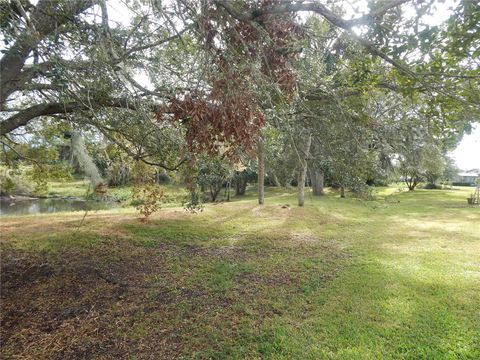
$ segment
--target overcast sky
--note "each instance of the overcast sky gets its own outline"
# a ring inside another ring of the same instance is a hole
[[[476,122],[475,128],[470,135],[465,135],[459,145],[450,155],[456,162],[457,165],[460,169],[465,170],[474,169],[472,168],[480,169],[480,124]]]

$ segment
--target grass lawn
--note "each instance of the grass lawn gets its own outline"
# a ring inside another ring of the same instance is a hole
[[[307,196],[305,209],[296,207],[295,193],[279,189],[269,191],[265,206],[257,206],[253,192],[242,200],[208,206],[198,215],[186,213],[180,208],[165,208],[147,224],[140,223],[131,208],[89,214],[81,226],[82,212],[5,218],[1,220],[1,358],[44,359],[96,358],[103,359],[176,359],[480,359],[480,207],[467,207],[466,200],[472,189],[440,190],[421,190],[400,193],[384,188],[378,201],[364,202],[351,198],[341,199],[333,192],[321,198]]]
[[[50,197],[54,196],[61,197],[73,197],[83,199],[89,198],[93,193],[88,180],[81,180],[77,179],[73,181],[63,181],[49,182],[48,186],[48,190],[46,195]],[[167,206],[177,205],[181,203],[185,196],[188,194],[184,187],[180,187],[176,185],[165,185],[161,187],[164,193],[162,202]],[[108,200],[119,201],[128,207],[132,200],[132,186],[123,186],[119,187],[108,187]]]

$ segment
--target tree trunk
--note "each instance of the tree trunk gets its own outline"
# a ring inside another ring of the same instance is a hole
[[[414,178],[414,179],[413,183],[412,188],[411,190],[413,191],[419,183],[420,182],[418,178]]]
[[[218,195],[221,191],[222,187],[221,186],[217,187],[213,186],[210,186],[210,190],[211,200],[212,202],[216,202]]]
[[[226,201],[229,202],[230,200],[230,193],[231,183],[229,182],[227,182],[227,188],[226,192],[227,194]]]
[[[276,187],[281,187],[282,185],[278,178],[276,174],[273,174],[273,181]]]
[[[245,195],[247,185],[247,181],[242,175],[238,175],[236,178],[235,183],[235,195],[237,196],[241,196]]]
[[[321,171],[317,169],[313,169],[311,172],[311,179],[313,195],[316,196],[320,196],[324,195],[324,173]]]
[[[344,186],[341,186],[340,189],[340,196],[341,198],[345,198],[345,190]]]
[[[414,191],[415,188],[418,184],[420,182],[418,178],[414,176],[409,177],[411,178],[405,178],[405,182],[409,190],[410,191]]]
[[[299,170],[298,177],[298,205],[302,207],[304,206],[304,197],[305,185],[307,170],[307,160],[309,156],[310,149],[311,143],[311,135],[309,134],[304,145],[304,147],[300,156]]]
[[[264,204],[264,196],[265,198],[264,189],[265,167],[265,156],[263,140],[259,139],[257,143],[257,147],[258,167],[257,171],[258,175],[258,202],[260,205]]]

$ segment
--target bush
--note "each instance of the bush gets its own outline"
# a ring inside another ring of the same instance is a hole
[[[475,186],[474,184],[463,182],[453,182],[452,185],[455,186]]]
[[[114,162],[107,168],[108,185],[113,187],[125,185],[129,183],[132,177],[131,174],[131,170],[129,165],[123,162]]]
[[[205,156],[200,158],[197,163],[198,170],[197,183],[202,190],[209,191],[205,198],[205,199],[214,202],[216,201],[225,183],[232,175],[232,169],[228,162],[219,157],[209,157]]]
[[[142,220],[145,221],[155,212],[159,211],[162,204],[162,200],[164,193],[160,186],[154,183],[148,183],[146,184],[136,184],[132,190],[132,200],[131,204],[134,205],[141,215],[143,216]]]
[[[431,183],[428,183],[424,185],[423,188],[426,189],[441,189],[441,187],[435,184]]]
[[[155,175],[157,184],[166,185],[170,183],[171,182],[171,178],[170,177],[166,172],[157,170],[156,174]]]
[[[354,187],[352,187],[352,196],[363,200],[370,201],[376,200],[375,192],[375,188],[374,186],[362,185],[358,185]]]

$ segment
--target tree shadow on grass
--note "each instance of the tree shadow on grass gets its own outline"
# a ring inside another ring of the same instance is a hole
[[[223,239],[238,231],[227,226],[217,225],[212,232],[211,221],[180,219],[157,220],[146,225],[128,221],[116,231],[89,232],[89,246],[75,246],[76,237],[69,236],[70,230],[42,237],[35,248],[12,248],[2,254],[2,356],[9,357],[65,359],[63,358],[127,358],[134,355],[138,358],[169,358],[189,357],[211,350],[212,354],[232,346],[237,341],[256,344],[251,336],[262,331],[263,324],[273,318],[287,316],[293,303],[302,303],[308,294],[326,286],[338,273],[345,258],[340,254],[342,250],[313,242],[307,246],[280,246],[283,242],[292,241],[286,237],[262,238],[263,232],[250,232],[244,237],[238,238],[236,246],[226,246]],[[54,240],[63,235],[65,239],[53,251],[48,247],[42,247],[42,243],[58,243]]]
[[[342,359],[346,358],[365,359],[377,358],[390,359],[478,359],[480,354],[479,341],[480,320],[478,312],[480,300],[473,283],[469,289],[450,284],[434,283],[413,276],[403,275],[379,262],[372,261],[367,264],[361,263],[344,272],[330,284],[325,294],[313,293],[311,297],[305,299],[306,304],[318,302],[321,306],[311,308],[301,321],[293,308],[289,317],[279,317],[274,319],[259,333],[256,350],[250,343],[251,355],[277,359],[316,359],[323,358]]]

